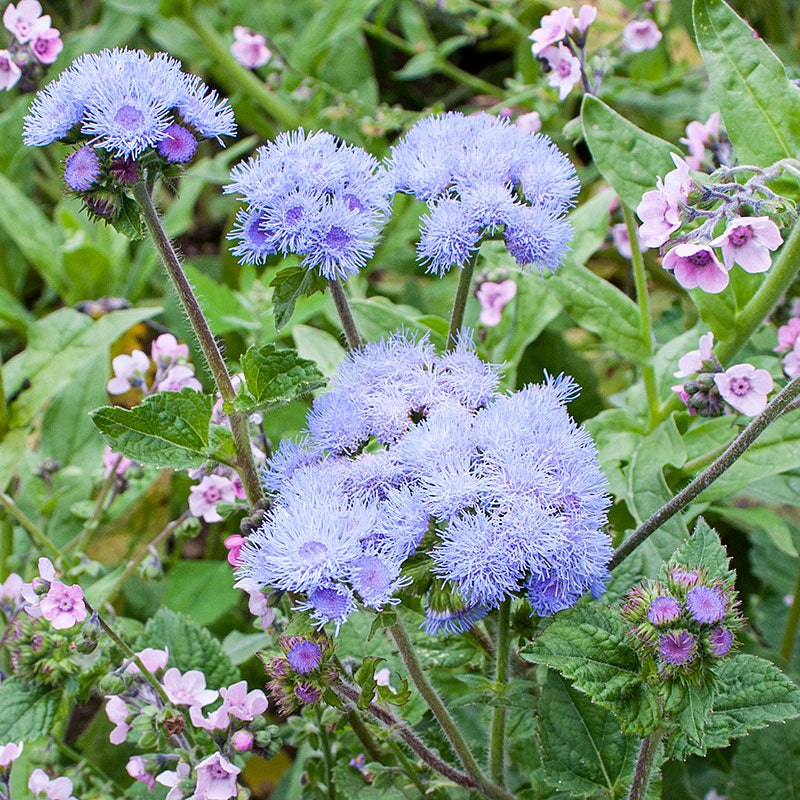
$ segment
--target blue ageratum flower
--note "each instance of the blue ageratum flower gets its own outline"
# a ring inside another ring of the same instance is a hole
[[[429,205],[427,213],[422,219],[418,258],[427,264],[427,271],[442,275],[454,266],[462,267],[476,253],[484,237],[503,235],[508,249],[519,265],[527,269],[534,267],[543,273],[557,270],[566,254],[572,231],[563,216],[572,203],[579,186],[574,167],[545,135],[526,133],[504,119],[483,113],[467,116],[455,111],[442,115],[422,119],[392,148],[388,169],[396,190],[412,194]]]
[[[611,542],[604,530],[608,499],[592,439],[568,414],[565,406],[579,391],[569,377],[551,378],[508,395],[498,392],[499,368],[480,360],[470,338],[463,334],[453,351],[439,355],[427,339],[400,332],[348,354],[326,392],[316,398],[307,418],[307,430],[299,439],[283,442],[265,468],[265,486],[274,499],[261,527],[242,551],[241,578],[305,595],[300,605],[318,625],[341,625],[358,604],[375,610],[397,602],[400,591],[412,591],[424,597],[425,629],[433,635],[463,631],[507,598],[527,598],[534,612],[548,616],[574,604],[584,592],[603,593]]]
[[[229,237],[237,243],[231,252],[244,263],[262,264],[269,255],[293,253],[304,256],[303,265],[330,279],[345,278],[358,272],[372,255],[380,232],[390,212],[391,185],[384,170],[376,159],[358,147],[348,145],[325,131],[307,133],[301,129],[280,135],[259,150],[254,156],[236,166],[231,173],[231,183],[224,189],[246,202]]]

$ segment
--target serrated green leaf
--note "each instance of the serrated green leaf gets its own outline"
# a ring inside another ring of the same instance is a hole
[[[33,741],[51,732],[53,720],[63,692],[39,686],[29,685],[16,676],[11,676],[3,681],[0,691],[0,743]]]
[[[746,737],[738,746],[731,765],[731,788],[725,793],[730,800],[751,800],[755,797],[771,798],[796,798],[800,793],[800,771],[797,766],[800,759],[800,720],[784,725],[774,726]]]
[[[130,410],[108,406],[95,410],[91,416],[104,439],[114,450],[134,460],[164,468],[183,469],[200,466],[209,456],[209,427],[212,410],[212,398],[185,387],[180,393],[165,391],[148,396],[137,406]]]
[[[376,666],[385,659],[381,657],[365,657],[360,666],[354,675],[354,679],[357,685],[362,688],[357,703],[358,708],[362,710],[368,708],[373,699],[377,687],[377,683],[374,676]]]
[[[138,650],[148,647],[160,649],[169,648],[168,666],[177,668],[182,672],[192,669],[200,670],[205,674],[208,687],[214,689],[229,685],[239,680],[239,673],[225,653],[219,641],[207,630],[194,622],[184,615],[162,607],[147,624],[137,644]],[[198,591],[203,591],[203,587],[198,587]]]
[[[639,658],[626,642],[624,625],[615,610],[595,605],[581,605],[559,613],[538,637],[521,651],[521,656],[527,660],[548,665],[572,680],[575,688],[588,694],[593,700],[614,713],[620,721],[623,732],[648,735],[657,726],[658,712],[656,701],[642,679]]]
[[[543,766],[549,783],[555,788],[573,795],[582,797],[601,796],[611,798],[626,797],[639,745],[639,737],[621,733],[618,722],[612,714],[574,689],[559,675],[551,673],[537,705],[538,727],[538,740]]]
[[[692,569],[705,568],[711,576],[733,578],[733,573],[729,571],[729,563],[730,559],[715,530],[710,527],[701,516],[697,521],[691,536],[683,545],[677,549],[670,559],[670,563],[687,565]]]
[[[273,311],[276,331],[280,331],[288,322],[294,312],[296,301],[302,297],[309,296],[318,291],[323,291],[327,283],[313,271],[296,266],[286,268],[278,272],[270,284],[273,289]]]
[[[702,753],[705,749],[703,741],[706,723],[711,712],[717,689],[710,681],[700,686],[687,686],[674,682],[665,684],[666,694],[663,707],[665,716],[673,722],[676,727],[666,741],[665,748],[668,757],[682,759],[692,753]]]

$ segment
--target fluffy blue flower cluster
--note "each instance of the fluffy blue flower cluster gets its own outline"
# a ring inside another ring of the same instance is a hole
[[[266,467],[265,484],[275,503],[240,554],[241,577],[262,585],[306,595],[302,606],[321,625],[332,620],[338,628],[356,606],[356,598],[374,610],[398,601],[396,592],[413,581],[413,591],[426,592],[426,630],[433,634],[463,630],[506,598],[525,592],[535,613],[547,615],[572,605],[584,592],[602,593],[611,552],[609,537],[602,531],[608,502],[592,439],[569,416],[564,405],[577,391],[571,379],[561,377],[508,394],[498,393],[498,368],[480,361],[468,337],[462,336],[454,351],[438,356],[429,341],[400,333],[347,355],[328,391],[315,399],[303,438],[283,442]]]
[[[418,256],[428,263],[428,271],[441,275],[455,265],[463,267],[485,237],[502,231],[507,248],[520,266],[553,272],[560,266],[571,238],[570,226],[563,217],[579,187],[573,165],[545,135],[525,133],[506,119],[483,113],[467,116],[456,111],[420,120],[392,150],[388,167],[396,190],[410,193],[428,203],[428,212],[422,222]]]
[[[280,252],[304,255],[303,263],[308,269],[317,268],[324,277],[331,279],[344,278],[358,272],[372,254],[380,231],[390,211],[391,186],[384,170],[374,158],[361,148],[348,145],[325,131],[307,133],[300,129],[280,135],[257,151],[256,155],[236,166],[231,174],[232,183],[224,188],[226,192],[236,194],[248,205],[239,211],[236,224],[230,235],[237,243],[232,253],[246,263],[263,263],[269,255]]]

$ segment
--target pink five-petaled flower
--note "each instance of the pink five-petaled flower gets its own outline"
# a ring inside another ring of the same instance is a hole
[[[163,785],[171,788],[167,794],[165,800],[181,800],[186,795],[179,787],[179,783],[190,775],[191,769],[189,765],[184,761],[180,761],[174,771],[165,771],[156,776],[155,781]]]
[[[767,396],[773,388],[773,380],[769,372],[763,369],[756,369],[752,364],[742,363],[731,367],[724,372],[714,374],[714,381],[721,396],[728,404],[741,413],[750,416],[756,416],[763,411],[767,403]]]
[[[3,24],[15,37],[20,44],[28,43],[37,31],[49,28],[51,23],[50,16],[41,16],[42,8],[38,0],[21,0],[17,5],[9,4],[3,15]]]
[[[63,49],[63,43],[60,37],[60,33],[58,29],[48,27],[42,30],[37,30],[31,42],[31,48],[35,56],[40,63],[47,64],[52,64]]]
[[[247,681],[241,681],[219,691],[223,699],[223,707],[226,713],[242,721],[249,721],[264,713],[268,705],[267,699],[263,691],[257,690],[247,691]]]
[[[82,588],[78,584],[68,586],[60,581],[53,581],[50,585],[48,592],[41,600],[39,605],[43,617],[49,621],[55,629],[69,629],[86,618],[87,614]]]
[[[792,379],[800,375],[800,345],[795,342],[794,348],[783,358],[783,369],[785,374]]]
[[[704,362],[712,361],[713,357],[712,352],[714,338],[713,333],[709,332],[701,336],[699,342],[699,349],[691,351],[687,353],[679,359],[678,365],[679,369],[674,373],[674,377],[683,378],[689,377],[703,370],[703,366]]]
[[[238,564],[240,551],[247,541],[245,537],[240,534],[234,534],[224,539],[224,545],[228,550],[227,559],[231,566],[236,567]]]
[[[42,557],[38,559],[38,565],[39,575],[33,579],[30,584],[23,584],[21,588],[21,593],[24,604],[24,609],[31,617],[38,618],[42,616],[42,612],[40,607],[41,601],[56,574],[55,567],[48,558]]]
[[[112,744],[118,745],[124,742],[131,727],[127,722],[128,717],[132,714],[130,710],[121,697],[114,695],[109,695],[106,701],[105,710],[109,720],[115,727],[109,735],[109,739]]]
[[[634,53],[638,53],[655,48],[663,36],[653,20],[648,19],[633,20],[626,25],[622,33],[622,38],[624,43],[628,50]]]
[[[11,572],[4,582],[0,582],[0,604],[7,603],[15,607],[22,599],[22,590],[25,584],[20,575]]]
[[[780,326],[777,333],[778,345],[772,350],[777,353],[785,352],[794,348],[800,334],[800,318],[793,317],[789,319],[786,325]]]
[[[201,708],[213,702],[219,694],[216,690],[206,689],[206,681],[205,676],[200,670],[190,670],[182,675],[177,668],[173,667],[166,671],[162,680],[163,687],[170,701],[177,705],[196,706]]]
[[[197,782],[195,793],[187,800],[229,800],[237,795],[236,780],[240,769],[225,759],[218,751],[196,765]]]
[[[107,384],[107,391],[111,394],[121,394],[136,386],[146,389],[146,375],[150,368],[150,360],[145,353],[139,350],[134,350],[130,355],[122,354],[115,357],[112,361],[114,376]]]
[[[11,54],[8,50],[0,50],[0,90],[10,90],[17,82],[21,75],[21,71],[15,62]]]
[[[175,336],[169,333],[165,333],[157,337],[151,344],[151,358],[158,370],[165,370],[174,365],[187,361],[189,356],[189,348],[187,344],[179,344]]]
[[[179,365],[171,367],[163,379],[160,381],[157,387],[157,391],[173,391],[178,392],[185,388],[189,388],[198,391],[202,389],[200,382],[196,379],[195,374],[192,368],[184,365]]]
[[[579,59],[573,55],[567,47],[560,43],[556,46],[549,46],[541,51],[541,57],[546,59],[551,70],[548,79],[548,85],[559,89],[559,99],[564,100],[581,78],[581,67]]]
[[[575,21],[575,29],[577,29],[579,33],[583,35],[591,24],[597,18],[597,10],[595,7],[588,5],[581,5],[578,15]]]
[[[22,753],[24,746],[23,742],[21,741],[17,743],[12,742],[5,745],[0,745],[0,774],[7,770],[12,762],[16,760]]]
[[[718,134],[720,118],[719,112],[715,112],[709,117],[708,121],[704,124],[696,120],[689,123],[686,128],[686,137],[679,139],[681,143],[687,145],[690,155],[686,160],[691,169],[699,170],[705,155],[705,145]]]
[[[133,756],[127,761],[126,770],[131,777],[147,786],[148,792],[152,792],[155,787],[155,776],[146,770],[147,760],[140,756]]]
[[[28,789],[36,796],[44,792],[47,800],[77,800],[72,794],[73,786],[72,781],[67,777],[60,777],[52,779],[41,769],[36,769],[31,774],[28,783]]]
[[[169,648],[160,649],[150,648],[146,648],[136,653],[142,662],[145,668],[152,673],[165,668],[169,657]],[[140,672],[138,665],[132,660],[126,665],[126,671],[136,674]]]
[[[777,225],[767,217],[750,217],[736,219],[729,223],[724,233],[710,243],[721,248],[724,264],[730,270],[735,262],[746,271],[752,273],[759,273],[768,270],[771,264],[770,252],[776,249],[782,244],[783,240]]]
[[[270,60],[272,54],[268,47],[264,36],[242,26],[236,26],[233,30],[235,41],[230,47],[230,51],[238,63],[249,69],[254,69],[264,65]]]
[[[201,517],[207,522],[215,522],[223,520],[215,508],[218,502],[233,503],[235,499],[232,483],[229,479],[218,475],[208,475],[203,478],[200,483],[190,488],[189,506],[191,514],[196,517]]]
[[[655,189],[644,193],[636,211],[642,223],[638,232],[639,241],[642,246],[650,248],[661,247],[681,224],[680,203],[686,200],[691,189],[692,183],[688,164],[676,154],[670,154],[677,168],[666,174],[663,180],[658,176]]]
[[[681,286],[687,289],[699,288],[704,291],[714,294],[721,292],[729,283],[729,276],[727,271],[719,261],[713,249],[707,245],[696,243],[679,244],[665,254],[662,264],[663,268],[669,271],[674,271],[675,278]]]
[[[529,38],[533,42],[531,50],[535,56],[540,55],[544,49],[562,40],[567,34],[572,32],[576,21],[572,10],[567,7],[562,7],[541,18],[540,27],[533,31]]]
[[[517,285],[514,280],[508,279],[498,283],[487,281],[481,284],[476,294],[478,300],[481,307],[480,321],[484,326],[493,327],[499,325],[503,309],[515,296],[517,292]]]

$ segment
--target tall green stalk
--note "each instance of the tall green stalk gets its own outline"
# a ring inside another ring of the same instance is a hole
[[[479,250],[477,250],[461,270],[452,308],[446,346],[447,350],[452,350],[455,346],[462,325],[466,306],[472,287],[472,283],[476,265],[479,257]]]
[[[505,786],[504,766],[506,707],[501,705],[495,705],[492,710],[492,716],[489,753],[489,769],[492,780],[500,786]],[[495,689],[498,693],[504,689],[508,680],[508,672],[510,633],[510,618],[511,600],[506,600],[500,605],[497,626],[495,680]]]

